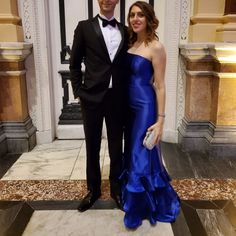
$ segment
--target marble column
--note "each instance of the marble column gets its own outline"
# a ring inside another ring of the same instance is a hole
[[[35,145],[36,141],[35,134],[36,130],[32,123],[28,110],[27,93],[26,80],[25,59],[31,52],[32,48],[32,44],[24,43],[22,26],[21,25],[21,20],[18,15],[17,0],[1,0],[0,19],[0,85],[1,89],[0,98],[0,146],[1,150],[0,155],[3,156],[6,152],[13,153],[20,153],[31,150]]]
[[[25,78],[26,71],[24,65],[24,61],[27,56],[31,53],[32,45],[27,43],[19,42],[0,42],[0,87],[5,89],[1,89],[0,100],[0,119],[2,122],[3,131],[5,135],[7,144],[7,151],[10,153],[20,153],[31,150],[35,145],[36,142],[35,135],[36,130],[31,121],[28,111],[27,99],[26,76]]]
[[[235,58],[236,44],[216,43],[191,43],[181,46],[181,54],[185,66],[186,80],[185,97],[186,101],[185,106],[185,115],[179,130],[179,142],[185,151],[189,151],[196,150],[204,152],[208,152],[211,156],[216,157],[235,156],[236,150],[236,77],[236,62]]]
[[[236,75],[236,56],[235,58],[236,49],[235,38],[236,40],[234,21],[235,6],[235,1],[225,0],[193,0],[193,15],[191,19],[189,35],[189,42],[180,46],[180,50],[182,65],[182,70],[185,76],[185,111],[183,120],[179,128],[179,142],[185,151],[195,150],[206,152],[215,157],[235,156],[236,150]]]

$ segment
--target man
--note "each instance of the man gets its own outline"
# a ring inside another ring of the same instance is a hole
[[[123,99],[125,75],[125,56],[127,49],[127,34],[124,26],[117,22],[114,18],[114,11],[119,0],[98,0],[100,12],[95,18],[79,22],[74,34],[74,38],[71,55],[70,63],[71,79],[73,91],[75,98],[79,97],[81,104],[85,136],[87,157],[87,165],[86,172],[88,193],[81,202],[78,208],[80,212],[87,211],[101,195],[101,176],[99,158],[103,120],[105,119],[107,130],[108,145],[110,160],[110,173],[109,177],[110,183],[110,193],[119,208],[122,208],[120,196],[120,190],[119,177],[121,173],[122,161],[123,112]],[[83,78],[81,68],[82,61],[85,65],[85,73]]]

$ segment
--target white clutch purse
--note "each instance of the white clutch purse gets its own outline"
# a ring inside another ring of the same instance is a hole
[[[152,150],[156,144],[155,143],[155,131],[153,130],[148,132],[147,132],[145,137],[143,141],[143,144],[147,149]]]

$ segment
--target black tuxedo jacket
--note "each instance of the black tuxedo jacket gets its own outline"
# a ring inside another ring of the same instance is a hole
[[[79,22],[77,27],[75,30],[73,43],[70,60],[70,69],[71,79],[74,97],[79,97],[85,101],[98,103],[101,102],[108,88],[111,76],[112,76],[112,85],[115,92],[120,90],[120,94],[122,97],[122,92],[125,80],[126,73],[125,64],[126,53],[128,48],[127,40],[128,40],[126,27],[120,23],[117,24],[121,33],[122,39],[114,59],[112,63],[111,61],[106,46],[98,20],[98,15],[92,19]],[[82,61],[85,65],[85,70],[84,77],[81,68]]]

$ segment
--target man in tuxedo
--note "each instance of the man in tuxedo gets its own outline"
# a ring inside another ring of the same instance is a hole
[[[99,162],[100,158],[99,154],[100,150],[103,121],[105,119],[107,131],[108,146],[110,159],[110,173],[109,177],[110,183],[110,193],[119,208],[122,208],[120,196],[120,188],[119,179],[122,169],[122,144],[124,112],[124,107],[123,103],[124,97],[125,67],[125,57],[127,49],[127,35],[125,26],[117,22],[114,18],[114,11],[119,0],[97,0],[100,8],[100,13],[92,19],[79,22],[77,28],[75,29],[70,61],[70,67],[72,87],[75,98],[79,98],[81,103],[86,145],[87,161],[87,166],[86,171],[88,194],[82,200],[78,208],[80,212],[87,211],[101,195],[101,175]],[[82,61],[85,66],[85,72],[83,76],[81,68]]]

